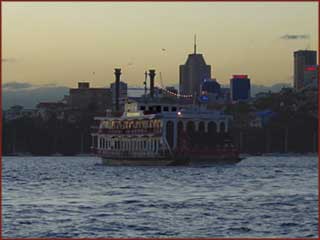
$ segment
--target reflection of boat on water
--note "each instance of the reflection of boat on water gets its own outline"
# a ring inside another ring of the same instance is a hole
[[[52,156],[58,157],[63,156],[63,154],[57,152],[51,155]]]
[[[10,156],[19,157],[23,157],[34,156],[29,152],[15,152],[7,154],[4,156],[9,156],[12,157]]]
[[[203,163],[235,163],[240,161],[238,152],[234,147],[228,134],[230,117],[219,111],[213,111],[191,105],[183,107],[176,104],[160,104],[152,105],[152,103],[144,104],[132,101],[126,104],[124,113],[120,116],[95,117],[98,126],[92,135],[93,139],[93,148],[97,154],[101,157],[104,164],[111,165],[183,165]]]

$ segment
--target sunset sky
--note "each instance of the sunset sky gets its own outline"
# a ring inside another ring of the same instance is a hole
[[[271,85],[277,83],[291,83],[293,72],[293,51],[300,49],[317,49],[318,37],[318,23],[317,2],[295,3],[245,3],[241,2],[219,3],[212,2],[174,3],[121,2],[117,3],[100,2],[84,3],[79,2],[57,3],[44,3],[2,2],[2,49],[3,83],[14,82],[24,82],[39,85],[52,84],[75,87],[78,81],[91,81],[91,86],[100,87],[108,85],[114,80],[113,71],[114,67],[122,67],[122,79],[132,86],[142,86],[145,70],[153,68],[162,73],[163,83],[167,85],[177,84],[179,80],[179,65],[185,63],[188,54],[193,52],[193,36],[197,33],[198,45],[198,52],[203,53],[206,62],[212,66],[212,74],[221,84],[228,84],[232,74],[248,74],[254,84]],[[305,36],[297,39],[286,39],[285,35],[300,35]]]

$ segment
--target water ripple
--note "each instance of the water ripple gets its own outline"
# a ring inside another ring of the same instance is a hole
[[[3,236],[9,238],[92,237],[116,237],[120,238],[133,237],[281,237],[317,238],[318,229],[317,159],[313,157],[250,157],[236,165],[189,167],[109,167],[103,166],[98,158],[74,157],[3,157],[3,195]]]

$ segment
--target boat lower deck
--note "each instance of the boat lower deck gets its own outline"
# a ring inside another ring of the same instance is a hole
[[[141,158],[132,158],[134,159],[122,158],[124,159],[119,158],[115,159],[116,158],[108,158],[104,157],[102,158],[102,162],[104,165],[117,166],[168,166],[173,164],[175,160],[171,159],[160,159],[151,158],[153,159]]]
[[[175,166],[182,165],[186,166],[190,165],[194,165],[221,164],[234,164],[239,162],[243,159],[236,156],[182,156],[176,155],[172,157],[168,155],[169,156],[154,157],[150,158],[144,157],[137,158],[139,157],[132,158],[124,157],[120,157],[102,156],[102,160],[103,164],[107,165],[118,166]]]

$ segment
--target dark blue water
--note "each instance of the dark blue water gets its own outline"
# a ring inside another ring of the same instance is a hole
[[[234,166],[188,167],[109,167],[101,165],[99,158],[87,157],[3,157],[3,237],[171,237],[318,237],[318,214],[317,157],[251,157]]]

